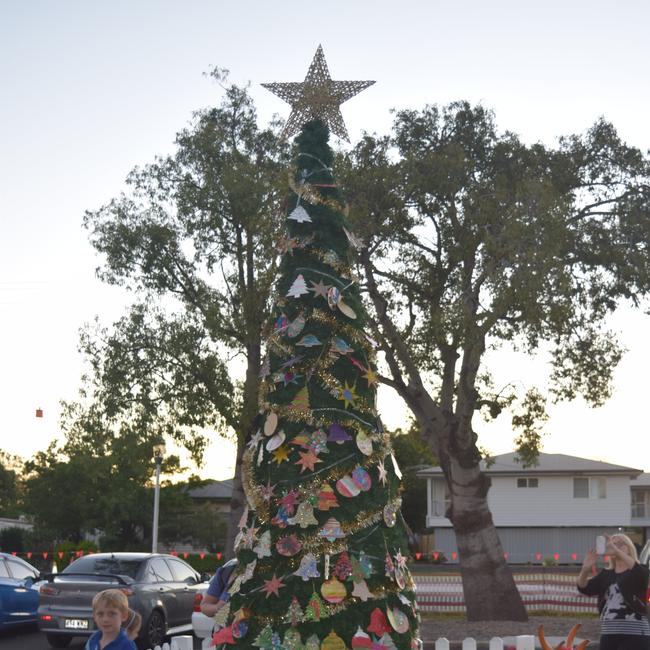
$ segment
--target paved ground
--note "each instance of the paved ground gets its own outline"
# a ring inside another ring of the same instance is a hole
[[[3,650],[52,650],[44,635],[34,628],[30,626],[25,627],[15,629],[8,632],[0,632],[0,648]],[[68,650],[83,650],[85,643],[79,636],[69,647],[68,645]],[[195,639],[194,650],[200,650],[200,643]]]

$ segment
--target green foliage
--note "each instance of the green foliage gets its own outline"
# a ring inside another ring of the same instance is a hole
[[[22,505],[21,501],[22,493],[22,485],[19,477],[22,469],[22,460],[18,457],[12,455],[0,450],[0,516],[11,518],[17,518],[22,512]]]
[[[87,540],[76,541],[70,540],[65,540],[58,543],[54,548],[54,552],[51,559],[56,565],[59,572],[65,568],[73,561],[82,555],[86,555],[97,552],[99,548],[95,543]]]
[[[0,530],[0,550],[7,552],[15,551],[21,554],[26,548],[26,540],[28,535],[28,531],[19,527],[11,527]]]

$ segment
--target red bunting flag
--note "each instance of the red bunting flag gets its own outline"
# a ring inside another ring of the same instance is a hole
[[[31,559],[32,555],[32,552],[30,551],[29,550],[26,554],[27,558],[30,559]]]
[[[204,552],[200,552],[199,555],[199,556],[202,561],[205,557],[206,553]]]
[[[48,555],[48,552],[43,552],[42,555],[43,559],[47,559]]]
[[[535,554],[535,558],[537,561],[541,561],[542,559],[542,553],[538,552]]]
[[[217,560],[219,560],[219,562],[222,558],[222,552],[217,552],[216,555]]]
[[[422,557],[422,553],[420,552],[416,552],[415,555],[416,560],[418,560],[419,561]]]

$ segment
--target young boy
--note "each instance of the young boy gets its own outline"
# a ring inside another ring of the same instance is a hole
[[[108,589],[97,593],[93,599],[93,616],[98,630],[89,638],[84,650],[137,650],[133,641],[129,639],[122,626],[129,619],[129,607],[126,595],[118,589]]]

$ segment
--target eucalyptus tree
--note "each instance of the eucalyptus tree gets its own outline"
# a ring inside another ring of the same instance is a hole
[[[258,128],[255,109],[246,88],[226,84],[226,73],[216,68],[211,75],[221,84],[223,94],[220,106],[196,112],[192,124],[177,135],[175,152],[133,171],[127,179],[128,191],[96,210],[87,212],[85,220],[93,246],[104,256],[98,274],[105,282],[130,288],[136,299],[129,312],[110,329],[86,330],[81,344],[92,363],[89,400],[104,405],[106,412],[117,418],[135,406],[147,415],[152,437],[169,436],[188,448],[198,461],[201,457],[208,429],[237,438],[237,457],[231,519],[237,518],[244,504],[239,471],[244,439],[258,408],[258,376],[261,360],[261,330],[267,314],[277,255],[274,243],[281,171],[286,171],[287,147],[279,138],[274,123],[263,129]]]
[[[517,445],[524,462],[535,462],[547,394],[557,401],[580,396],[596,407],[611,394],[612,373],[623,352],[614,335],[607,330],[607,317],[625,300],[639,306],[650,290],[650,163],[641,151],[622,142],[612,125],[601,119],[584,134],[561,138],[556,146],[526,145],[513,133],[498,133],[490,111],[461,101],[441,109],[436,107],[398,112],[391,137],[367,136],[339,162],[360,247],[359,259],[374,317],[375,335],[385,356],[386,371],[381,380],[399,393],[415,416],[421,432],[440,462],[451,500],[448,512],[456,536],[469,619],[523,619],[526,615],[506,563],[486,500],[490,482],[478,465],[481,459],[475,415],[496,417],[517,398],[521,400],[512,422],[519,430]],[[541,349],[550,357],[549,388],[542,393],[532,385],[524,396],[494,386],[485,352],[514,345],[531,354]]]

